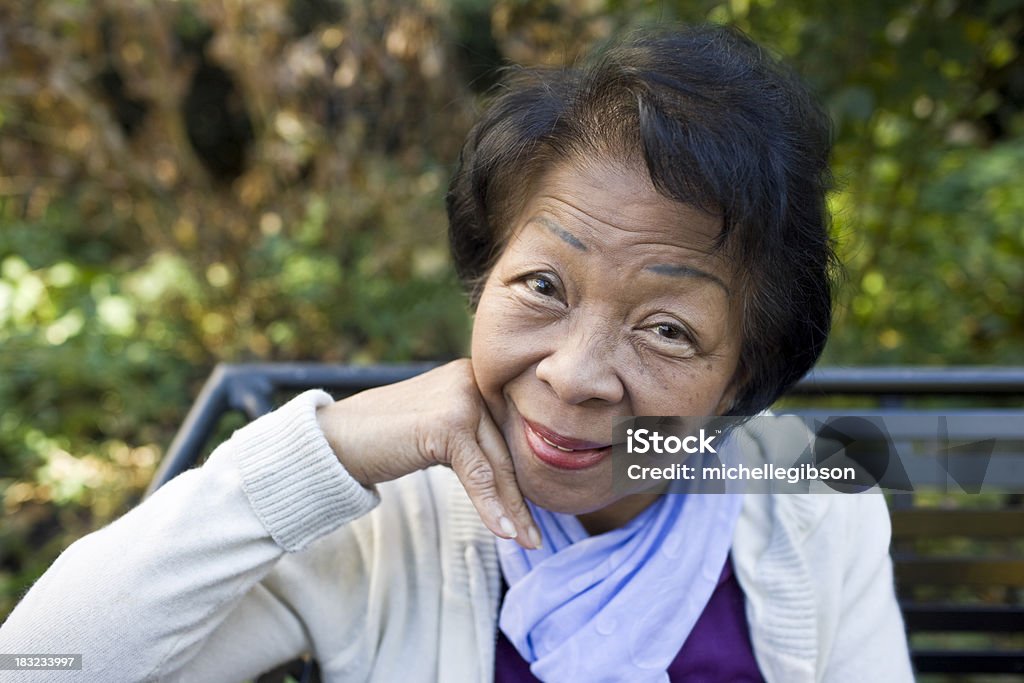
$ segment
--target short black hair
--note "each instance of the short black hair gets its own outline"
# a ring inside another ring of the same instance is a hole
[[[476,305],[483,283],[503,248],[514,218],[538,177],[557,164],[598,156],[645,169],[658,193],[722,217],[722,230],[715,245],[736,261],[743,307],[738,389],[729,415],[752,415],[768,407],[815,364],[828,338],[838,263],[830,235],[826,196],[833,185],[829,167],[831,122],[802,80],[737,29],[706,25],[635,31],[578,67],[510,70],[482,117],[469,132],[447,195],[450,245],[457,271]]]

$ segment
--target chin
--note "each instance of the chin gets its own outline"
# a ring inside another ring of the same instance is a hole
[[[575,516],[583,515],[601,509],[601,506],[574,505],[572,502],[566,501],[564,497],[553,496],[549,497],[527,495],[526,498],[535,505],[551,512]]]
[[[521,477],[519,482],[522,493],[531,503],[550,511],[564,514],[577,515],[586,514],[601,509],[615,501],[609,493],[601,496],[595,496],[593,487],[583,485],[575,486],[571,484],[556,485],[549,480],[543,481],[530,481],[532,477]]]

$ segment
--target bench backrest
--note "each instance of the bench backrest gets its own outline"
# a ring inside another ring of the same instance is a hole
[[[911,493],[886,494],[892,512],[895,577],[918,672],[1024,674],[1024,493],[1024,368],[861,368],[857,369],[818,369],[802,380],[781,404],[785,410],[823,419],[852,412],[882,416],[890,436],[903,451],[929,453],[942,446],[935,439],[936,418],[942,418],[946,444],[968,443],[998,436],[999,445],[986,464],[989,481],[1003,482],[1009,491],[972,494],[947,490],[950,479],[944,470],[913,472],[914,481],[927,484]],[[312,387],[324,388],[338,398],[369,388],[406,379],[434,366],[430,364],[359,367],[298,363],[218,366],[207,382],[154,477],[148,493],[198,462],[224,413],[241,412],[249,421],[271,410],[280,399]]]

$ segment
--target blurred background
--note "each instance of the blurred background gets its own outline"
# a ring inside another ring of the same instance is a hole
[[[137,500],[204,379],[218,361],[303,360],[360,363],[447,359],[466,354],[470,318],[446,253],[443,195],[463,137],[502,64],[566,63],[624,27],[646,22],[707,21],[737,25],[794,65],[826,102],[836,123],[834,233],[848,272],[824,365],[907,365],[1024,364],[1024,0],[661,0],[432,0],[416,3],[387,0],[0,0],[0,506],[0,619],[69,542],[119,515]]]

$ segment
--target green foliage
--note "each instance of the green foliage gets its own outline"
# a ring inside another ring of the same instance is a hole
[[[462,356],[468,331],[467,308],[447,259],[442,198],[451,162],[469,120],[470,101],[444,73],[447,57],[438,12],[398,7],[346,11],[346,19],[290,25],[289,2],[264,2],[225,8],[217,2],[23,3],[0,11],[0,40],[12,67],[0,72],[0,457],[4,525],[0,537],[0,616],[69,541],[115,517],[136,501],[203,379],[218,361],[313,359],[357,364]]]
[[[839,188],[833,196],[834,232],[847,275],[840,292],[835,331],[823,362],[844,365],[910,363],[937,365],[999,363],[1012,364],[1024,361],[1024,313],[1019,292],[1024,291],[1023,213],[1017,179],[1024,122],[1024,57],[1021,53],[1024,3],[1015,0],[863,3],[844,0],[756,0],[653,2],[646,0],[608,0],[603,2],[498,2],[493,12],[495,35],[515,60],[556,63],[581,53],[589,44],[632,24],[709,21],[737,26],[789,62],[809,82],[828,107],[835,124],[834,170]]]
[[[465,353],[469,319],[446,253],[443,191],[480,93],[503,63],[564,63],[630,25],[675,20],[733,23],[793,63],[826,102],[836,123],[835,233],[848,273],[826,362],[847,365],[879,363],[1021,363],[1024,359],[1024,196],[1017,190],[1024,159],[1023,2],[791,0],[453,0],[424,3],[273,0],[243,3],[184,0],[55,1],[8,3],[0,9],[0,373],[0,616],[69,541],[114,517],[136,501],[201,382],[217,361],[309,359],[355,363],[447,358]]]

